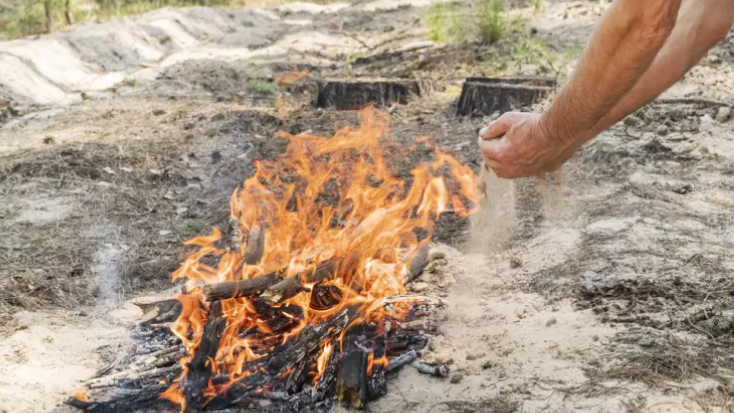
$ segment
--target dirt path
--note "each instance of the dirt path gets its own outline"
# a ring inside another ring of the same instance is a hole
[[[272,137],[277,130],[328,135],[358,121],[354,113],[294,107],[287,119],[277,115],[275,93],[251,87],[249,79],[266,80],[301,63],[316,75],[373,74],[391,77],[414,72],[440,79],[436,93],[392,112],[392,134],[406,146],[414,135],[430,136],[448,152],[478,171],[479,157],[471,138],[484,120],[456,119],[450,109],[462,76],[487,70],[477,59],[497,50],[425,44],[419,20],[424,1],[369,1],[346,5],[318,6],[294,3],[277,10],[165,10],[106,25],[75,28],[68,33],[0,44],[0,98],[10,98],[21,112],[0,127],[0,350],[0,413],[69,412],[58,404],[101,366],[114,361],[129,342],[126,333],[137,314],[129,300],[171,287],[168,278],[185,252],[180,242],[227,221],[226,203],[233,188],[252,173],[252,159],[271,159],[284,149],[284,141]],[[419,280],[414,289],[443,296],[448,304],[426,358],[451,362],[453,381],[430,378],[406,368],[391,385],[388,395],[370,406],[378,412],[726,412],[734,399],[734,317],[731,274],[734,269],[734,131],[719,100],[731,105],[734,38],[730,37],[663,98],[638,112],[580,150],[563,170],[562,182],[498,181],[489,187],[493,211],[469,223],[448,220],[440,225],[437,237],[447,253],[447,265]],[[603,8],[596,2],[553,2],[533,20],[539,36],[561,48],[585,40]],[[396,169],[407,174],[424,155],[418,152],[395,163]],[[415,48],[395,64],[384,64],[384,52]],[[447,69],[438,57],[456,60],[456,67]],[[525,64],[520,71],[533,74],[539,67]]]

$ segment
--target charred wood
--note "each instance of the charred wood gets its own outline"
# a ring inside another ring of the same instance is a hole
[[[191,361],[188,366],[188,373],[182,381],[182,388],[185,400],[185,413],[200,411],[205,401],[204,391],[207,387],[212,374],[212,367],[208,361],[214,358],[218,349],[222,334],[226,326],[226,320],[222,314],[221,302],[214,302],[211,306],[208,318],[205,325],[200,343]]]
[[[448,366],[443,364],[429,364],[418,361],[410,364],[417,369],[420,373],[430,375],[435,377],[444,378],[448,377],[450,370]]]
[[[266,233],[266,228],[263,224],[256,226],[251,229],[248,235],[247,243],[245,253],[243,258],[243,262],[248,265],[254,265],[259,263],[263,256]]]
[[[300,278],[298,275],[286,278],[276,284],[265,289],[259,296],[267,303],[271,305],[276,305],[301,293],[302,292],[310,292],[310,289],[305,287],[301,284]]]
[[[74,398],[67,399],[64,403],[68,405],[82,410],[86,413],[125,413],[134,411],[149,407],[157,402],[161,393],[167,389],[168,385],[155,384],[147,387],[133,394],[123,394],[103,402],[87,402]]]
[[[311,296],[310,307],[316,310],[326,310],[339,304],[343,297],[342,291],[337,286],[318,284],[314,286]]]
[[[394,357],[389,360],[388,367],[386,368],[386,372],[389,373],[395,372],[399,370],[406,365],[407,365],[418,359],[419,355],[415,350],[411,350],[398,356]]]

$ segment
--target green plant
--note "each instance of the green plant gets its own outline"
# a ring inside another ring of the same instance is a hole
[[[270,82],[259,79],[248,79],[248,86],[256,92],[261,93],[272,93],[277,91],[277,86],[275,82]]]
[[[478,6],[477,15],[481,41],[492,43],[497,42],[505,37],[509,28],[508,20],[504,12],[504,2],[501,0],[482,0]]]
[[[440,42],[447,42],[451,40],[455,40],[462,43],[465,39],[464,25],[462,24],[460,12],[461,8],[459,3],[438,3],[428,8],[422,16],[422,22],[428,31],[428,36],[429,40]]]
[[[534,12],[537,13],[543,12],[545,9],[545,1],[543,0],[531,0],[531,2]]]

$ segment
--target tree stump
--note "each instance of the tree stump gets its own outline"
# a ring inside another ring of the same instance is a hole
[[[529,106],[537,103],[555,89],[557,83],[554,79],[538,78],[468,78],[464,84],[458,105],[457,112],[459,116],[487,116],[499,111],[504,112]]]
[[[318,91],[315,106],[321,108],[335,108],[339,110],[357,110],[366,105],[372,103],[379,107],[389,107],[395,103],[402,104],[407,104],[412,97],[421,96],[427,89],[420,81],[407,79],[362,79],[350,80],[332,79],[317,81]]]

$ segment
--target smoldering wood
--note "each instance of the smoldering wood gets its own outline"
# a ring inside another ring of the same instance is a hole
[[[102,402],[85,402],[75,398],[68,399],[64,403],[68,405],[84,411],[86,413],[127,413],[149,407],[162,400],[159,397],[161,393],[167,389],[168,385],[155,384],[140,390],[139,392],[131,394],[122,394]]]
[[[386,346],[386,351],[389,357],[404,353],[406,351],[413,351],[422,349],[426,347],[428,340],[426,336],[419,332],[414,332],[408,333],[397,330],[397,332],[391,332],[388,336]]]
[[[417,369],[420,373],[430,375],[435,377],[444,378],[448,377],[450,373],[450,369],[447,365],[441,364],[429,364],[418,361],[415,361],[410,365]]]
[[[317,326],[307,325],[294,340],[273,349],[269,358],[253,363],[248,367],[253,373],[235,384],[224,394],[219,395],[210,401],[205,408],[209,410],[221,410],[238,403],[249,396],[253,391],[266,385],[270,385],[273,391],[281,390],[282,384],[279,377],[305,359],[314,355],[320,347],[320,343],[339,336],[349,322],[349,309],[345,309],[327,321]]]
[[[337,305],[342,301],[343,295],[342,291],[337,286],[318,284],[313,287],[309,307],[318,310],[326,310]]]
[[[239,252],[241,248],[242,233],[239,224],[239,220],[235,218],[230,218],[228,225],[228,235],[227,240],[228,242],[226,248],[228,251]]]
[[[484,78],[476,77],[467,79],[464,84],[457,108],[457,114],[461,116],[489,116],[496,112],[505,112],[531,106],[539,102],[553,91],[557,83],[554,79],[542,78]]]
[[[430,255],[430,249],[428,245],[423,245],[419,250],[415,256],[412,259],[409,266],[408,273],[404,277],[404,284],[410,283],[420,276],[430,261],[429,259]]]
[[[173,322],[178,318],[182,310],[182,305],[178,299],[169,299],[165,300],[148,303],[133,302],[133,304],[140,308],[143,312],[142,322],[141,320],[138,324],[145,327],[164,323]]]
[[[128,370],[88,381],[85,384],[89,389],[110,387],[118,385],[125,380],[133,381],[151,378],[162,378],[181,371],[181,366],[177,365],[167,367],[157,367],[147,368],[143,370]]]
[[[182,389],[185,400],[185,406],[184,413],[191,413],[200,411],[205,401],[204,391],[208,386],[208,382],[212,375],[212,367],[208,361],[213,360],[219,347],[222,334],[226,326],[226,319],[222,314],[221,302],[216,302],[211,305],[210,310],[202,335],[199,345],[195,352],[191,361],[188,365],[188,371],[181,384]]]
[[[340,401],[345,402],[352,408],[360,409],[364,408],[368,398],[368,381],[367,372],[369,353],[364,350],[362,346],[363,343],[355,340],[348,342],[345,352],[339,363],[337,370],[337,385],[336,383],[337,396]]]
[[[261,223],[260,225],[255,226],[249,231],[247,241],[245,253],[243,258],[243,262],[248,265],[255,265],[259,263],[262,258],[264,251],[266,233],[266,229],[265,225]]]
[[[379,107],[389,107],[394,103],[407,104],[414,96],[422,96],[421,85],[419,81],[411,79],[330,79],[317,82],[318,91],[315,101],[315,106],[321,108],[335,108],[339,110],[357,110],[371,103]]]

